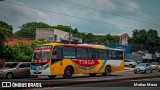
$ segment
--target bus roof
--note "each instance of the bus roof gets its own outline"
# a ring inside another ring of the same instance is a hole
[[[62,45],[63,46],[65,44],[61,43],[48,43],[46,44],[41,44],[44,45],[53,46],[57,46]]]
[[[45,44],[42,44],[43,47],[43,45],[48,46],[70,46],[77,47],[90,48],[95,48],[102,49],[115,50],[123,51],[123,49],[119,49],[106,47],[104,45],[100,45],[88,44],[70,44],[56,43],[49,43]]]
[[[64,46],[70,46],[77,47],[90,48],[94,48],[91,46],[82,45],[74,44],[64,44]]]
[[[123,51],[123,49],[111,48],[107,47],[108,50],[114,50]]]

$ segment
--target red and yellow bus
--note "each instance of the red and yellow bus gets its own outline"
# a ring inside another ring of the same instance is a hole
[[[73,74],[88,74],[91,76],[95,76],[100,73],[103,75],[109,75],[112,73],[110,72],[120,71],[124,70],[124,58],[123,60],[124,55],[123,50],[119,49],[114,49],[108,48],[104,46],[96,45],[74,44],[70,44],[54,43],[47,43],[49,44],[44,44],[40,46],[37,47],[34,51],[33,57],[31,63],[31,75],[45,75],[52,79],[53,78],[54,78],[58,75],[63,75],[64,78],[71,78]]]

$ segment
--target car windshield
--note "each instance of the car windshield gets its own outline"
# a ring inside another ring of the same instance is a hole
[[[141,63],[136,66],[146,66],[146,63]]]
[[[155,62],[150,63],[153,65],[154,65],[158,64]]]
[[[4,67],[10,68],[14,68],[19,64],[17,63],[7,63],[7,65],[6,63]]]

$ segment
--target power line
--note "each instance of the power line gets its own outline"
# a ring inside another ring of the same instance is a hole
[[[154,3],[148,0],[144,0],[147,1],[149,3],[157,6],[160,7],[160,5],[156,3]]]
[[[93,10],[94,10],[105,13],[116,16],[122,17],[126,19],[127,18],[128,19],[137,21],[141,22],[150,23],[148,24],[158,25],[159,27],[159,24],[153,23],[146,21],[136,19],[127,17],[125,16],[120,15],[116,14],[110,12],[104,11],[97,9],[86,6],[85,6],[78,4],[74,3],[62,0],[60,0],[60,1],[74,5],[86,8]]]
[[[26,18],[27,20],[31,20],[32,21],[33,19],[30,18],[26,16],[24,16],[24,15],[21,17]],[[2,16],[2,15],[1,16],[5,18],[4,18],[9,20],[6,16]],[[4,0],[0,0],[0,2],[2,1],[5,2]],[[0,3],[1,4],[1,3]]]
[[[84,20],[85,20],[98,23],[106,24],[118,27],[121,27],[131,29],[135,29],[135,28],[124,26],[119,25],[105,22],[97,21],[98,20],[93,20],[85,18],[74,16],[62,13],[51,11],[43,9],[41,9],[29,6],[20,4],[16,4],[11,2],[2,1],[9,4],[11,4],[16,5],[29,8],[38,10],[47,12],[51,13],[55,13],[56,14],[70,17],[79,19]]]
[[[144,10],[133,7],[122,3],[111,0],[108,0],[114,3],[116,3],[123,6],[135,9],[146,13],[154,15],[159,16],[159,15],[151,12],[145,11]]]

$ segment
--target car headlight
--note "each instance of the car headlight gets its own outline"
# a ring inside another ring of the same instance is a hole
[[[3,73],[3,69],[1,72],[0,70],[0,73]]]

